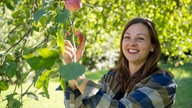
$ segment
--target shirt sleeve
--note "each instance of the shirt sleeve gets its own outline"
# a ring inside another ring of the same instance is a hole
[[[82,96],[79,90],[77,89],[73,90],[69,87],[67,87],[64,94],[65,95],[64,98],[64,103],[66,108],[79,108],[82,103],[81,98]]]
[[[120,100],[118,100],[112,99],[112,97],[108,95],[103,91],[102,91],[98,85],[91,81],[88,81],[88,82],[83,95],[82,98],[83,104],[82,106],[88,108],[86,107],[94,108],[98,107],[99,108],[143,108],[157,108],[168,107],[172,107],[173,104],[175,99],[176,89],[176,85],[172,77],[167,73],[163,73],[159,74],[156,74],[150,77],[143,80],[135,86],[131,93],[126,93],[122,99]]]
[[[85,108],[89,105],[85,103],[87,102],[82,100],[82,95],[78,89],[73,90],[69,87],[67,87],[64,94],[65,94],[64,99],[64,103],[66,108]],[[108,82],[109,78],[108,78],[109,76],[108,75],[104,75],[100,80],[98,83],[99,84],[91,83],[92,86],[87,86],[86,85],[87,90],[89,87],[92,87],[90,88],[91,92],[91,93],[88,94],[90,95],[95,95],[98,91],[99,90],[102,88],[102,89],[107,91],[108,88],[104,87],[103,84],[104,82]],[[95,91],[95,92],[92,90],[91,89],[93,87]],[[110,77],[110,81],[112,78],[113,77]],[[95,101],[94,99],[93,102],[91,103],[95,103],[94,101]],[[89,91],[90,90],[86,91],[89,92]],[[89,85],[89,83],[87,84]]]

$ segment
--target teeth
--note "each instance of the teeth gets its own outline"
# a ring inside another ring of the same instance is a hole
[[[139,51],[135,50],[131,50],[130,48],[129,52],[134,52],[132,53],[137,52]]]

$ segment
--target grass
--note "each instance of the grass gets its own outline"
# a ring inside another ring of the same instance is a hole
[[[186,63],[185,65],[176,67],[175,66],[161,63],[160,66],[161,67],[172,72],[174,74],[177,85],[177,91],[175,104],[174,108],[188,108],[192,106],[192,63]],[[24,100],[23,107],[24,108],[64,108],[63,99],[63,92],[61,91],[55,91],[55,89],[59,84],[59,82],[54,80],[51,80],[49,85],[49,89],[50,99],[48,99],[39,95],[38,96],[39,100],[37,101],[33,99],[29,98],[25,96],[23,100]],[[86,75],[88,78],[96,82],[108,71],[104,70],[103,71],[93,72],[87,72]],[[13,85],[6,91],[3,91],[2,90],[1,95],[4,99],[8,93],[9,95],[12,91],[13,93],[14,85]],[[1,108],[5,108],[7,101],[3,101],[2,103],[0,99],[0,107]],[[26,90],[30,83],[31,82],[27,82],[27,83],[23,85],[24,90]],[[35,90],[33,87],[30,91],[34,92]],[[19,94],[19,91],[18,92]]]

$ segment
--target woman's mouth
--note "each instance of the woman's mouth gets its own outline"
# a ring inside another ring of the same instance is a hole
[[[130,54],[134,54],[140,52],[138,50],[132,49],[128,49],[128,51]]]

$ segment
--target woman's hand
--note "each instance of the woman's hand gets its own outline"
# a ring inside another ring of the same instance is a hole
[[[88,80],[85,76],[86,75],[82,75],[78,77],[77,80],[69,80],[69,85],[72,90],[76,89],[74,88],[80,89],[78,90],[82,93],[80,94],[84,94],[84,91],[86,87]],[[77,82],[82,82],[80,84]]]
[[[65,41],[65,49],[64,54],[62,54],[63,59],[66,64],[73,62],[74,58],[75,55],[76,57],[76,61],[78,61],[82,58],[85,47],[85,40],[86,40],[84,35],[83,37],[83,35],[80,31],[76,31],[76,36],[77,34],[80,45],[77,47],[77,50],[75,50],[73,45],[72,45],[70,41],[66,40]]]

